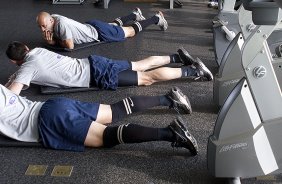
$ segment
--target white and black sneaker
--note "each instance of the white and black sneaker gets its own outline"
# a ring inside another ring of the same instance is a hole
[[[163,31],[167,30],[168,26],[168,24],[164,17],[163,13],[160,11],[154,15],[156,16],[160,19],[159,20],[157,24],[159,27],[160,25],[160,27]]]
[[[184,47],[180,47],[177,51],[178,54],[180,58],[182,63],[187,66],[192,65],[194,63],[194,59],[188,52]]]
[[[183,5],[183,3],[178,0],[174,0],[174,5],[177,7],[181,8]]]
[[[191,114],[192,112],[192,108],[189,100],[187,96],[183,94],[183,92],[177,87],[173,87],[169,93],[167,95],[168,98],[172,100],[172,107],[170,108],[174,108],[177,112],[183,112],[187,114]]]
[[[142,12],[137,6],[133,11],[132,13],[136,15],[136,21],[140,21],[145,20],[147,19],[142,15]]]
[[[197,76],[195,77],[195,81],[196,80],[200,79],[204,81],[207,80],[205,81],[209,81],[213,80],[213,75],[210,71],[199,58],[196,58],[196,59],[193,64],[194,68],[195,67],[197,71]]]
[[[186,126],[187,124],[181,117],[177,117],[168,127],[170,128],[175,135],[175,141],[171,143],[172,147],[183,147],[189,150],[193,156],[197,155],[198,153],[198,145],[196,140],[188,130]]]
[[[206,5],[210,8],[214,8],[217,9],[218,7],[218,2],[214,1],[212,1],[208,2],[208,5]]]

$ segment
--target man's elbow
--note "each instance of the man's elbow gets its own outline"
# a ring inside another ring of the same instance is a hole
[[[70,49],[74,49],[74,45],[73,41],[63,41],[62,44],[63,47]]]
[[[67,44],[67,48],[70,49],[74,49],[74,44]]]

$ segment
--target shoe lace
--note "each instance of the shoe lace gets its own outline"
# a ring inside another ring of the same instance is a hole
[[[195,81],[201,79],[199,80],[204,81],[204,78],[206,78],[203,71],[199,70],[197,72],[197,76],[196,76],[192,79],[195,80]]]

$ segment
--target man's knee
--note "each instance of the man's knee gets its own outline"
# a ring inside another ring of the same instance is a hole
[[[110,105],[100,104],[99,109],[97,116],[96,121],[102,124],[107,124],[112,122],[112,112],[111,107]]]
[[[138,72],[138,85],[145,85],[145,86],[153,84],[155,82],[153,78],[145,72]]]
[[[87,134],[85,140],[84,144],[85,146],[94,147],[99,147],[103,146],[103,134],[106,127],[106,126],[96,122],[92,122],[90,126]]]
[[[128,26],[130,27],[122,27],[123,30],[125,35],[125,38],[131,37],[135,36],[135,31],[132,26]]]

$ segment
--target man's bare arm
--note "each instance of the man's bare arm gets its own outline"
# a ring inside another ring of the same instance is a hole
[[[74,44],[72,39],[68,39],[60,41],[60,45],[65,48],[72,49],[74,48]]]
[[[72,39],[60,40],[56,40],[51,32],[47,31],[48,32],[43,32],[43,37],[46,41],[47,43],[51,45],[55,45],[58,42],[60,45],[61,46],[64,48],[72,49],[74,48],[74,44]]]
[[[24,84],[16,82],[13,82],[12,84],[8,86],[8,89],[12,91],[14,93],[18,95],[19,95],[24,86]]]
[[[10,76],[8,81],[5,85],[6,88],[8,88],[13,82],[15,80],[16,74],[14,74]]]

